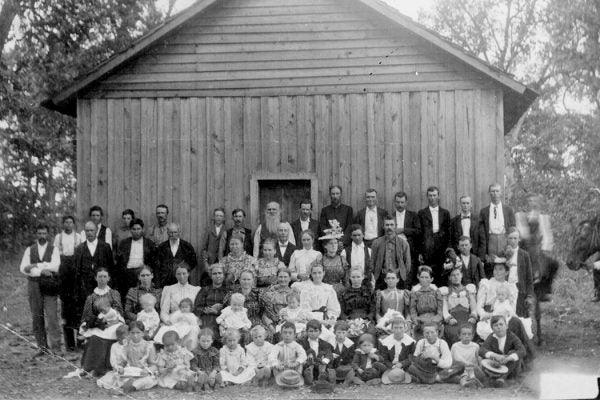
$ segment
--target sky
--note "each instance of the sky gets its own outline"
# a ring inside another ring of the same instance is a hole
[[[424,8],[426,9],[431,6],[433,0],[382,0],[396,8],[405,14],[416,20],[420,8]],[[175,12],[179,11],[193,4],[197,0],[177,0],[175,4]],[[168,5],[168,0],[158,0],[158,2],[165,10]]]

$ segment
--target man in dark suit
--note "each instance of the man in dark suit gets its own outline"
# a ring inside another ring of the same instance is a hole
[[[323,208],[321,211],[319,222],[319,236],[325,236],[324,230],[331,228],[329,221],[334,220],[338,221],[344,233],[344,237],[342,241],[343,245],[348,245],[350,242],[349,236],[347,231],[349,227],[353,222],[353,208],[347,205],[341,203],[342,189],[340,185],[332,185],[329,189],[331,204]]]
[[[490,205],[481,209],[479,219],[479,241],[477,254],[483,260],[486,265],[486,272],[490,278],[492,260],[491,255],[497,255],[503,252],[507,245],[505,234],[510,227],[516,227],[516,220],[514,212],[511,208],[502,204],[502,189],[500,184],[494,183],[489,186],[489,193],[491,201]]]
[[[112,251],[110,245],[97,237],[98,228],[94,222],[88,221],[84,227],[84,232],[86,241],[77,246],[74,253],[75,273],[75,280],[77,293],[76,297],[77,301],[77,319],[81,319],[84,304],[88,295],[90,295],[97,286],[96,277],[96,271],[100,268],[106,268],[113,279],[111,285],[118,287],[118,283],[115,285],[115,278],[117,275],[114,266],[114,260]]]
[[[201,246],[201,255],[198,266],[190,274],[189,280],[190,284],[203,287],[211,284],[211,280],[208,272],[209,266],[217,262],[218,261],[219,249],[221,243],[221,239],[226,236],[225,225],[225,211],[221,206],[213,210],[213,218],[208,228],[204,234],[205,235]]]
[[[415,283],[418,282],[417,277],[419,253],[418,253],[421,240],[422,231],[419,217],[417,213],[406,209],[407,203],[407,194],[402,191],[395,193],[394,200],[394,211],[391,216],[395,217],[396,225],[396,232],[398,236],[406,240],[409,244],[412,264],[411,269],[411,282]]]
[[[251,229],[245,228],[244,225],[246,214],[243,209],[236,209],[232,211],[233,227],[226,232],[226,235],[222,235],[219,247],[218,256],[218,260],[220,260],[225,256],[229,254],[229,243],[233,235],[243,238],[243,243],[244,251],[251,256],[253,253],[253,241]]]
[[[471,238],[467,236],[461,236],[458,241],[459,254],[458,256],[462,262],[463,266],[462,270],[463,274],[462,285],[473,284],[478,287],[480,280],[486,278],[483,262],[471,252],[472,247],[471,242]]]
[[[157,257],[158,267],[155,274],[156,286],[159,288],[177,283],[175,275],[177,266],[182,262],[187,263],[192,271],[197,265],[197,259],[195,251],[192,245],[188,242],[180,238],[180,227],[174,223],[170,223],[167,227],[167,232],[170,239],[158,245],[157,252]]]
[[[144,237],[144,222],[140,219],[135,219],[130,222],[130,230],[131,236],[121,241],[117,247],[118,251],[117,256],[117,271],[119,287],[116,288],[121,294],[123,304],[129,288],[137,286],[138,280],[138,275],[141,268],[145,265],[150,267],[154,270],[156,267],[156,245],[151,240]]]
[[[289,229],[288,224],[281,222],[277,230],[278,238],[278,242],[276,248],[276,256],[286,267],[289,266],[291,256],[297,248],[289,240]]]
[[[315,239],[313,243],[313,248],[317,249],[318,242],[317,237],[318,239],[319,224],[316,220],[312,219],[312,209],[313,207],[311,199],[305,199],[300,202],[300,218],[296,220],[291,223],[292,230],[295,238],[297,247],[302,249],[301,238],[301,233],[306,230],[312,231]]]
[[[411,282],[411,256],[409,246],[406,240],[399,237],[396,233],[395,219],[391,216],[387,216],[384,220],[385,236],[376,239],[372,246],[371,260],[373,267],[373,272],[375,283],[375,290],[388,288],[385,282],[385,277],[388,272],[392,272],[396,273],[399,279],[397,286],[400,289],[406,289],[410,288]]]
[[[518,246],[520,235],[517,227],[510,227],[507,232],[507,251],[511,254],[506,254],[508,258],[507,261],[510,268],[508,282],[516,282],[518,293],[516,304],[516,312],[517,316],[525,318],[531,317],[530,312],[534,305],[533,272],[529,254]]]
[[[422,230],[423,237],[420,257],[419,261],[431,267],[433,271],[433,282],[440,287],[444,285],[448,282],[443,282],[443,264],[445,260],[445,251],[448,247],[450,238],[450,222],[451,218],[448,210],[444,209],[439,206],[439,189],[434,186],[427,188],[428,207],[421,210],[418,213]]]
[[[456,250],[458,250],[458,242],[461,237],[464,236],[470,237],[472,243],[471,250],[474,254],[477,252],[479,239],[479,220],[478,216],[472,213],[472,199],[468,196],[462,196],[460,199],[461,212],[451,220],[451,231],[450,246]]]
[[[364,235],[364,242],[367,247],[371,248],[373,241],[379,237],[384,236],[384,224],[383,220],[388,212],[377,206],[377,193],[375,189],[367,189],[365,196],[366,207],[358,211],[354,219],[354,224],[361,225]]]

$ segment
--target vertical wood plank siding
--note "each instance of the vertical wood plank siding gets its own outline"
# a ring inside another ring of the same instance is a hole
[[[411,210],[426,205],[425,189],[429,185],[440,186],[443,206],[456,213],[461,195],[472,194],[476,208],[482,207],[487,199],[487,185],[502,178],[503,170],[502,94],[500,90],[461,90],[456,91],[370,94],[228,98],[219,97],[174,99],[146,98],[139,100],[99,99],[80,99],[78,129],[78,210],[83,219],[90,204],[99,204],[105,207],[108,226],[117,226],[122,209],[131,208],[150,225],[154,222],[154,207],[163,201],[170,206],[172,219],[182,224],[183,236],[197,245],[214,207],[226,205],[228,215],[237,206],[249,210],[250,179],[252,174],[262,172],[282,173],[287,172],[316,173],[319,180],[319,209],[328,203],[327,187],[337,182],[345,188],[344,200],[356,209],[363,206],[364,190],[373,186],[380,194],[380,204],[391,211],[393,193],[399,190],[407,191]]]

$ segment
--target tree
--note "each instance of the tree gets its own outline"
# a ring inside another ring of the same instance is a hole
[[[0,11],[0,46],[3,50],[0,60],[0,150],[2,156],[0,167],[0,191],[3,195],[0,204],[0,250],[17,248],[30,237],[31,228],[41,221],[56,224],[58,215],[73,214],[75,187],[75,121],[71,118],[41,107],[40,102],[50,94],[56,92],[93,67],[127,46],[130,42],[161,22],[165,17],[156,7],[154,0],[25,0],[5,0]],[[7,30],[12,25],[18,29]]]

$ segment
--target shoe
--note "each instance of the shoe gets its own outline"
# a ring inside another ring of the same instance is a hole
[[[332,384],[336,384],[337,380],[337,378],[336,371],[333,369],[328,369],[327,374],[328,372],[328,381]]]
[[[134,386],[133,385],[133,381],[134,380],[130,379],[123,384],[121,388],[123,392],[128,393],[130,393],[136,390]]]
[[[377,378],[369,380],[366,383],[366,385],[370,386],[374,386],[382,384],[381,383],[381,379]]]
[[[359,385],[365,385],[365,382],[359,378],[357,377],[355,377],[351,379],[352,383]]]
[[[464,367],[453,367],[455,368],[450,368],[442,370],[439,372],[439,376],[442,381],[445,381],[451,378],[460,374],[464,371]]]
[[[503,388],[506,386],[506,382],[501,378],[497,379],[495,379],[490,381],[490,385],[494,388]]]

